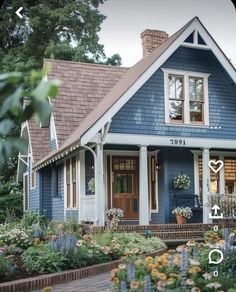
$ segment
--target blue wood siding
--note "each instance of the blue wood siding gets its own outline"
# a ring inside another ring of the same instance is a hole
[[[40,190],[40,182],[39,173],[37,170],[36,175],[36,185],[35,189],[31,189],[31,171],[29,174],[29,209],[35,212],[39,213],[39,208],[40,200],[39,202]]]
[[[51,187],[51,167],[49,166],[50,167],[45,167],[42,171],[42,194],[41,192],[42,198],[42,213],[46,215],[49,219],[52,219],[52,206]]]
[[[42,198],[41,197],[42,205],[42,213],[46,215],[51,219],[55,221],[64,221],[64,169],[63,165],[59,165],[58,167],[57,165],[57,179],[55,180],[52,179],[52,168],[51,166],[43,168],[42,171],[42,190],[41,194]],[[52,183],[57,184],[56,186],[52,186]],[[53,192],[56,188],[57,192]]]
[[[188,149],[182,148],[163,148],[158,154],[158,163],[160,167],[158,178],[158,195],[159,213],[152,213],[152,219],[151,223],[176,223],[175,217],[172,213],[172,211],[176,206],[176,200],[175,196],[183,194],[190,194],[195,195],[194,190],[194,163],[193,156],[192,152]],[[191,183],[189,190],[178,190],[174,189],[173,185],[173,181],[175,177],[180,174],[186,174],[190,177]],[[197,218],[194,214],[194,217],[188,222],[202,222],[201,212],[197,214],[201,217]]]
[[[149,79],[134,95],[113,118],[109,132],[114,133],[143,134],[165,136],[176,136],[195,137],[236,139],[236,127],[232,127],[236,122],[236,91],[235,86],[230,78],[211,51],[180,47],[172,55],[161,67],[166,68],[184,70],[211,74],[208,85],[209,89],[209,116],[210,126],[215,127],[221,126],[221,129],[213,129],[201,127],[178,126],[166,125],[165,122],[164,96],[164,74],[161,69],[157,70]]]
[[[64,219],[64,168],[63,164],[62,164],[57,167],[56,175],[57,173],[57,179],[53,182],[56,184],[58,184],[53,188],[56,189],[56,192],[52,193],[52,220],[57,221],[63,221]]]

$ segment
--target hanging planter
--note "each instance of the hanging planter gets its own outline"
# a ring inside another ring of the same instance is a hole
[[[176,190],[182,190],[180,189],[188,190],[190,188],[191,182],[191,181],[189,176],[185,174],[180,174],[182,175],[178,175],[174,178],[173,185]]]

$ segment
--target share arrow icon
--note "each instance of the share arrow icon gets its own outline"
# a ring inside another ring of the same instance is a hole
[[[209,213],[209,218],[212,219],[223,219],[223,213],[220,213],[222,214],[218,216],[218,211],[220,211],[220,207],[219,206],[215,204],[212,208],[212,211],[214,211],[214,215],[211,214],[213,213]]]
[[[23,17],[20,13],[23,9],[23,7],[20,7],[15,13],[18,17],[22,19]]]

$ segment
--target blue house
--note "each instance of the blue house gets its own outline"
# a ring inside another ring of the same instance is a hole
[[[51,101],[53,113],[48,124],[38,125],[33,119],[22,125],[22,135],[28,142],[28,154],[19,154],[18,179],[23,181],[24,189],[24,210],[37,210],[40,214],[45,213],[51,220],[62,221],[77,217],[78,222],[93,222],[102,227],[105,223],[105,209],[113,207],[124,209],[124,221],[142,225],[175,222],[175,218],[171,211],[177,206],[191,206],[194,211],[193,222],[209,222],[209,196],[220,194],[226,196],[236,194],[236,70],[199,19],[195,17],[183,27],[170,37],[163,31],[146,30],[141,34],[144,57],[131,68],[125,68],[94,64],[56,60],[44,60],[52,65],[52,71],[44,78],[61,80],[59,96]],[[187,190],[174,189],[173,181],[177,175],[186,174],[192,182]],[[222,160],[225,164],[217,174],[207,166],[210,160]]]

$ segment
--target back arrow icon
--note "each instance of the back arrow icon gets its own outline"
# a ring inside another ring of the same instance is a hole
[[[24,17],[19,13],[22,11],[23,7],[20,7],[15,13],[16,15],[22,19]]]

